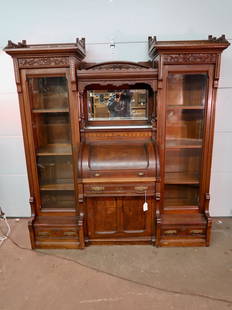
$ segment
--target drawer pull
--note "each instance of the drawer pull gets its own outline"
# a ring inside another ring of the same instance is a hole
[[[100,175],[100,173],[95,173],[94,175],[95,177],[99,177]]]
[[[167,230],[163,232],[165,233],[163,234],[168,235],[172,235],[177,234],[177,230]]]
[[[77,234],[75,232],[71,232],[65,231],[64,234],[64,236],[74,236]]]
[[[105,188],[102,186],[94,186],[96,187],[91,187],[91,190],[95,192],[103,191]]]
[[[44,237],[48,237],[49,235],[49,233],[47,232],[38,232],[38,236]]]
[[[135,190],[136,191],[143,192],[147,190],[148,188],[149,187],[142,186],[138,186],[134,188]]]
[[[144,176],[144,172],[140,172],[139,171],[138,176]]]
[[[196,235],[203,234],[203,231],[199,229],[195,229],[197,230],[192,230],[189,232],[193,235]]]

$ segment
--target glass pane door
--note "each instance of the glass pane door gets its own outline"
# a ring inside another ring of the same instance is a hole
[[[71,139],[71,132],[69,115],[68,92],[67,81],[65,77],[49,77],[29,78],[29,91],[31,106],[34,138],[36,148],[37,162],[37,167],[39,179],[41,202],[43,209],[74,209],[75,202],[74,199],[74,190],[72,160]]]
[[[169,73],[167,80],[166,115],[166,129],[165,152],[165,183],[164,206],[164,210],[181,209],[185,210],[190,210],[194,207],[199,208],[199,194],[201,167],[202,149],[204,131],[205,111],[207,91],[207,74],[181,73]]]

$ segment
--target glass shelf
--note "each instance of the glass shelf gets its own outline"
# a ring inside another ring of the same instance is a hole
[[[65,183],[63,184],[45,184],[40,186],[40,190],[45,191],[67,191],[74,190],[74,184],[70,183]]]
[[[179,110],[183,109],[192,110],[203,110],[204,108],[204,106],[190,106],[184,105],[180,106],[176,105],[168,105],[167,108],[167,110]]]
[[[39,149],[37,153],[38,156],[59,156],[72,155],[72,153],[71,144],[49,144],[45,146],[40,148]]]
[[[169,173],[165,173],[165,184],[199,184],[199,175],[191,173],[185,172],[171,172]]]
[[[180,148],[201,148],[202,146],[202,139],[169,139],[167,140],[166,141],[166,148],[167,150],[171,149]]]
[[[57,109],[33,109],[32,112],[35,113],[68,113],[69,111],[69,109],[67,108],[62,108]]]

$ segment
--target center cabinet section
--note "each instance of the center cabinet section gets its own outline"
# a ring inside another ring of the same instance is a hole
[[[82,177],[83,186],[84,206],[87,216],[87,226],[88,242],[91,244],[129,243],[138,244],[143,243],[150,244],[154,241],[155,223],[155,187],[158,168],[156,145],[153,141],[146,139],[139,141],[135,139],[131,139],[126,142],[118,139],[119,132],[112,132],[111,141],[88,142],[82,145],[81,151],[79,176]]]
[[[146,241],[151,240],[153,225],[152,219],[153,217],[153,201],[152,197],[147,197],[148,210],[144,212],[143,205],[145,201],[144,197],[116,197],[118,198],[110,197],[87,198],[88,230],[88,236],[91,242],[96,242],[94,243],[116,241],[113,237],[117,238],[118,242],[123,241],[127,238],[127,240],[132,242],[137,240],[138,243],[138,236],[141,237],[141,241]],[[132,237],[137,237],[136,240]]]

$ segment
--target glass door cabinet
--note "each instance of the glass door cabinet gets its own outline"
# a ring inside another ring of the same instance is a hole
[[[35,145],[36,159],[41,206],[41,211],[56,209],[66,211],[75,209],[75,204],[72,151],[71,142],[71,130],[69,112],[69,104],[67,80],[65,76],[56,76],[52,77],[30,77],[27,79],[30,102],[32,126],[33,130],[33,136]]]

